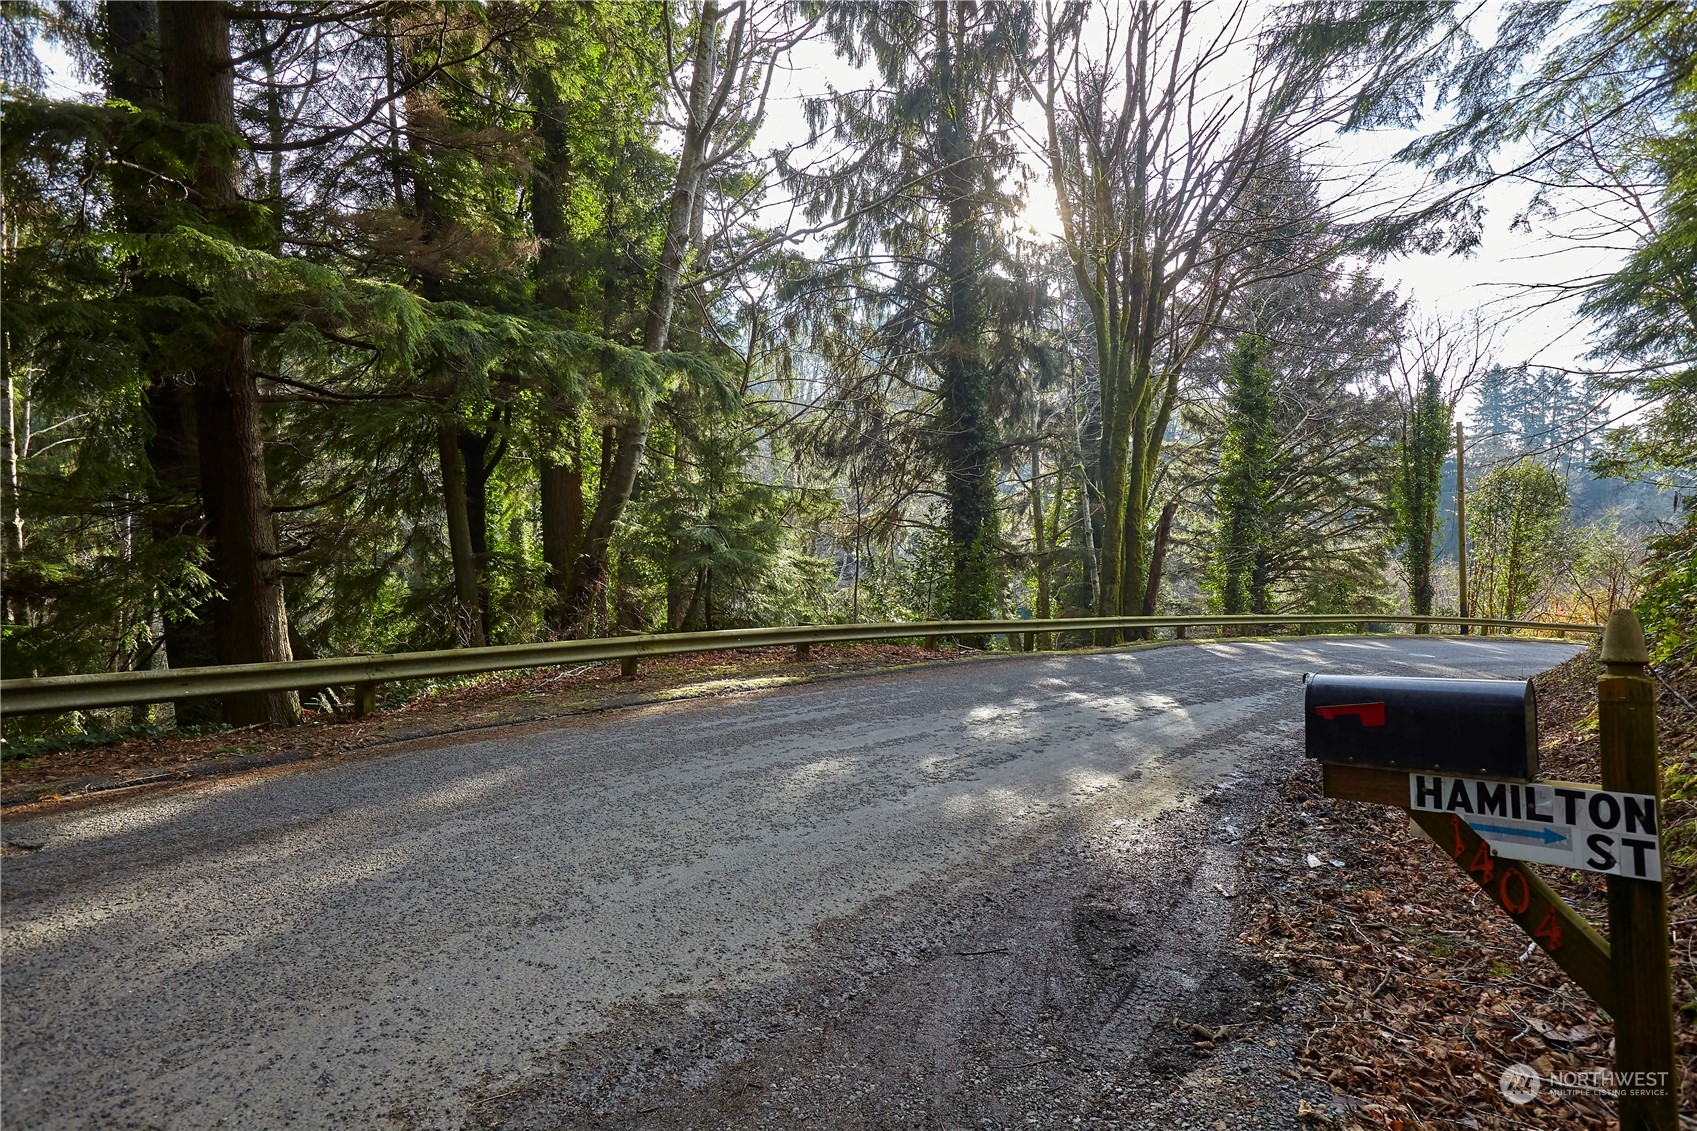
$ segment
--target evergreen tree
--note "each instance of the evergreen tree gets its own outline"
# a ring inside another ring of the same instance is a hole
[[[840,220],[832,250],[889,262],[887,271],[867,270],[841,280],[881,306],[874,348],[889,380],[926,389],[935,404],[923,429],[942,479],[943,521],[951,553],[944,614],[953,620],[990,617],[999,603],[997,477],[1000,440],[995,421],[997,304],[991,274],[1008,253],[997,233],[1015,205],[1007,190],[1016,156],[1005,132],[1011,118],[1016,63],[1028,53],[1032,13],[1016,6],[976,6],[940,2],[908,5],[831,5],[823,23],[839,52],[857,66],[872,62],[884,85],[873,90],[841,92],[808,108],[816,130],[828,125],[850,153],[821,169],[791,169],[792,180],[808,194],[811,218]]]
[[[1468,537],[1472,550],[1469,582],[1473,614],[1485,618],[1524,619],[1536,612],[1558,578],[1569,545],[1567,515],[1569,497],[1565,483],[1552,469],[1526,460],[1498,466],[1488,473],[1470,494],[1468,509]]]

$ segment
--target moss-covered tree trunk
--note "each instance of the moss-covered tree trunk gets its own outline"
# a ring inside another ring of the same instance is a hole
[[[1395,507],[1402,537],[1411,611],[1416,615],[1431,615],[1434,594],[1432,571],[1438,506],[1443,468],[1447,457],[1452,412],[1442,395],[1438,376],[1427,371],[1406,406],[1400,442]],[[1415,625],[1415,633],[1429,632],[1429,625]]]
[[[1269,466],[1275,440],[1275,401],[1271,379],[1262,363],[1264,350],[1261,339],[1249,334],[1241,339],[1231,358],[1223,404],[1225,419],[1215,497],[1217,531],[1209,582],[1223,613],[1267,612],[1270,597],[1264,558],[1267,542],[1266,522],[1270,489]]]

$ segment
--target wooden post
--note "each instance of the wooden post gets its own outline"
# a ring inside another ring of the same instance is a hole
[[[807,661],[811,659],[811,644],[806,642],[795,644],[795,652],[794,657],[796,661]]]
[[[1672,994],[1665,890],[1661,883],[1610,875],[1607,880],[1614,975],[1615,1066],[1621,1131],[1677,1131],[1678,1117]],[[1602,787],[1607,790],[1656,795],[1658,817],[1662,814],[1654,713],[1654,688],[1644,672],[1649,659],[1641,627],[1630,609],[1612,612],[1600,649],[1606,672],[1598,681]]]
[[[638,656],[629,656],[621,659],[621,678],[628,680],[635,679],[638,672]]]
[[[378,689],[381,685],[374,682],[357,683],[353,690],[353,706],[354,718],[359,719],[375,712],[376,708],[376,697]]]
[[[1459,578],[1459,611],[1462,618],[1469,617],[1469,606],[1467,574],[1465,471],[1464,425],[1458,419],[1455,425],[1456,443],[1456,483],[1458,568]],[[1471,627],[1463,623],[1460,627],[1460,635],[1468,635]]]
[[[1028,653],[1036,651],[1036,632],[1027,632],[1021,634],[1021,650]]]

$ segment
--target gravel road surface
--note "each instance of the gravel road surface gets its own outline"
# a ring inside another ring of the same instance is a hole
[[[924,953],[933,917],[1005,889],[1030,907],[1033,861],[1078,828],[1137,828],[1197,809],[1212,792],[1288,773],[1297,754],[1303,671],[1527,677],[1572,656],[1574,647],[1512,640],[1409,638],[1199,644],[1092,654],[1013,657],[819,683],[768,693],[631,710],[278,774],[256,775],[5,822],[8,851],[3,870],[3,1122],[8,1128],[458,1126],[494,1118],[483,1100],[516,1094],[534,1100],[514,1124],[587,1124],[539,1093],[563,1051],[610,1032],[624,1057],[658,1016],[688,1017],[784,983],[827,959],[826,937],[852,924],[918,941],[902,953]],[[931,1125],[955,1125],[934,1105]]]

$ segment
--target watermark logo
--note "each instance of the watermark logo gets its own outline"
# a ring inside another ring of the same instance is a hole
[[[1505,1098],[1512,1104],[1523,1105],[1531,1102],[1540,1094],[1543,1084],[1542,1076],[1531,1066],[1523,1063],[1516,1063],[1504,1069],[1499,1079],[1499,1086]]]
[[[1570,1093],[1583,1093],[1608,1097],[1664,1095],[1670,1086],[1667,1072],[1646,1072],[1620,1073],[1606,1069],[1586,1071],[1564,1071],[1543,1075],[1532,1066],[1524,1063],[1515,1063],[1504,1069],[1499,1078],[1499,1087],[1504,1097],[1512,1104],[1523,1105],[1531,1102],[1547,1090],[1552,1096]]]

